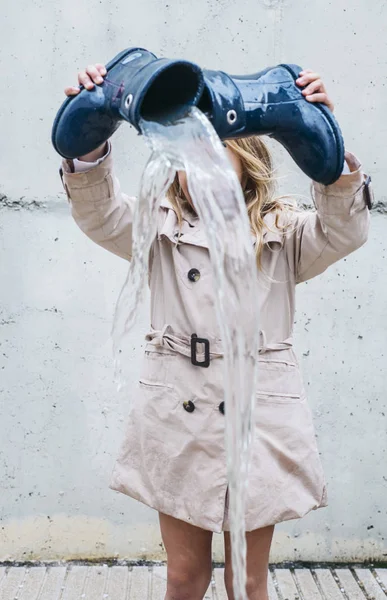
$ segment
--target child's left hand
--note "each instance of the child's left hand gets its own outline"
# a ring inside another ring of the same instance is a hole
[[[297,86],[306,88],[301,92],[309,102],[319,102],[324,103],[333,113],[334,109],[334,104],[328,96],[324,84],[320,78],[319,74],[314,72],[310,69],[307,69],[300,72],[300,77],[296,80]]]

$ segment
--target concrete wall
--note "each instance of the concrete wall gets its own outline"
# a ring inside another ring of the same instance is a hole
[[[0,177],[0,373],[0,470],[1,502],[0,559],[121,558],[163,558],[155,513],[106,487],[126,420],[128,396],[117,394],[113,380],[110,333],[114,305],[128,265],[89,242],[72,223],[57,173],[58,161],[50,145],[50,127],[62,98],[62,88],[74,81],[77,70],[92,61],[105,62],[124,47],[141,44],[160,55],[189,58],[202,65],[232,72],[251,72],[279,62],[292,62],[320,71],[332,96],[348,148],[358,155],[373,179],[379,207],[374,213],[369,244],[324,275],[299,287],[296,334],[329,486],[330,506],[299,521],[277,527],[271,560],[384,560],[387,555],[386,396],[386,250],[386,116],[387,5],[384,0],[320,2],[316,0],[200,0],[194,5],[185,1],[75,0],[43,2],[22,0],[4,5],[0,25],[1,42]],[[116,136],[117,169],[126,191],[135,193],[147,151],[141,138],[123,126]],[[308,182],[281,150],[272,145],[284,175],[282,189],[308,195]],[[134,333],[131,354],[131,379],[135,382],[148,315],[148,306],[143,307]],[[215,558],[221,559],[221,537],[216,535]]]

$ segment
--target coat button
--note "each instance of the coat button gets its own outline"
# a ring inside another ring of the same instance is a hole
[[[195,282],[199,281],[201,275],[199,270],[195,268],[193,268],[189,270],[188,275],[188,279],[193,282]]]
[[[225,405],[224,401],[222,401],[219,406],[219,410],[224,416],[225,412]]]
[[[186,411],[190,413],[191,413],[195,410],[195,406],[193,402],[191,401],[185,401],[184,403],[183,401],[183,406]]]

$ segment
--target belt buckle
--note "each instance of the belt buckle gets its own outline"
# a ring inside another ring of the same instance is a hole
[[[192,334],[191,339],[191,363],[196,366],[207,368],[210,366],[210,344],[208,339],[198,337],[197,334]],[[197,361],[197,344],[204,344],[204,361]]]
[[[364,183],[364,192],[366,204],[369,210],[371,210],[372,206],[373,206],[372,197],[370,186],[371,182],[371,177],[369,176],[368,175]]]

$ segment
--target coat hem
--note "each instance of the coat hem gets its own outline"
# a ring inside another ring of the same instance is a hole
[[[112,490],[123,494],[139,502],[160,513],[170,516],[204,530],[219,534],[230,530],[224,527],[225,518],[222,518],[221,525],[210,527],[206,526],[204,527],[202,523],[196,522],[186,516],[186,511],[174,508],[173,514],[165,505],[156,501],[148,502],[141,495],[137,494],[125,487],[111,482],[108,487]],[[246,532],[254,531],[265,527],[274,526],[278,524],[292,520],[301,519],[314,510],[327,507],[326,489],[324,485],[321,501],[318,505],[315,504],[300,514],[295,513],[291,515],[282,517],[278,519],[270,519],[267,521],[256,522],[254,526],[247,527]]]
[[[185,517],[186,511],[176,510],[175,506],[173,512],[160,502],[154,501],[147,501],[140,495],[133,492],[125,487],[113,484],[110,484],[109,487],[111,490],[119,492],[145,505],[154,510],[190,524],[196,527],[215,533],[222,533],[223,530],[221,526],[214,525],[214,528],[205,527],[201,524],[195,522],[186,516]]]

